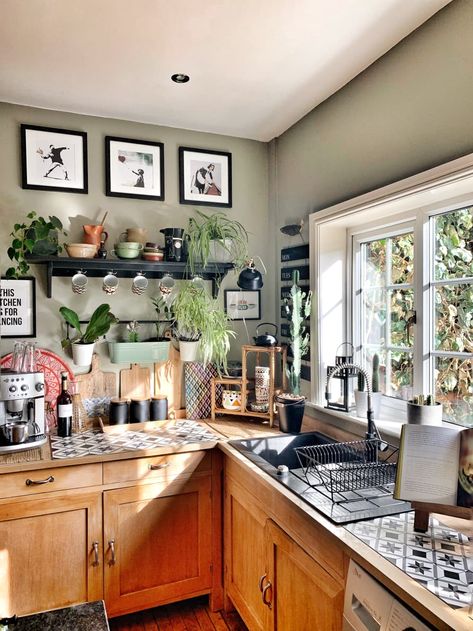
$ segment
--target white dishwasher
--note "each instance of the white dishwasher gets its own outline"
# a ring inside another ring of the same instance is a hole
[[[343,631],[431,631],[433,627],[428,626],[406,608],[401,602],[351,559],[349,567],[345,594],[344,609],[344,622]]]

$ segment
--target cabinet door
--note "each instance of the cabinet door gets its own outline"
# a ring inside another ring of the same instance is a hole
[[[71,494],[64,497],[55,497],[36,499],[0,505],[0,615],[22,615],[45,610],[62,607],[102,598],[102,526],[101,493]]]
[[[211,581],[211,477],[206,475],[168,484],[164,481],[153,484],[108,491],[104,492],[104,543],[105,547],[104,574],[105,598],[108,615],[119,615],[210,591]]]
[[[332,576],[272,521],[268,519],[267,530],[268,577],[271,585],[265,596],[270,605],[267,609],[269,629],[280,631],[299,631],[303,629],[318,629],[325,631],[340,631],[342,627],[344,589],[343,584]]]
[[[224,542],[225,572],[225,586],[226,592],[250,630],[263,630],[265,625],[266,608],[263,603],[260,585],[264,582],[264,577],[267,572],[266,562],[265,525],[267,518],[266,514],[256,506],[255,499],[227,476],[226,480],[224,517],[225,521]]]

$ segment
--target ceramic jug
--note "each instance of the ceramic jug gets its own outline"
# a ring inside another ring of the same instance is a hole
[[[101,242],[102,241],[104,244],[108,237],[108,233],[104,230],[102,225],[83,225],[84,237],[84,243],[100,246]],[[102,235],[105,235],[105,239],[102,238]]]
[[[125,232],[121,233],[120,237],[120,241],[135,242],[145,244],[147,240],[147,232],[145,228],[135,227],[133,228],[127,228]]]

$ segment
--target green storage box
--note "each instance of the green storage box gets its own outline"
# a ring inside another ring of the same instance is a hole
[[[109,353],[111,363],[152,363],[166,361],[168,360],[170,341],[151,341],[149,342],[137,342],[133,343],[127,342],[109,342]]]

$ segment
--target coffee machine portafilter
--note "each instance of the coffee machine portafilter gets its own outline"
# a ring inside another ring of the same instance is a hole
[[[23,373],[10,371],[0,372],[0,453],[20,450],[37,447],[47,441],[46,433],[45,404],[44,393],[45,395],[44,372]]]

